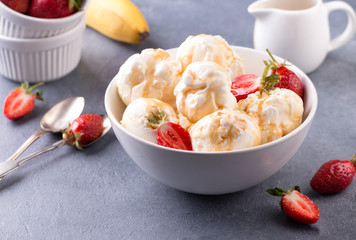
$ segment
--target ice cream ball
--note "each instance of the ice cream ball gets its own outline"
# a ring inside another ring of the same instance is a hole
[[[175,123],[179,122],[178,118],[172,106],[164,102],[157,99],[151,98],[140,98],[135,100],[128,105],[125,110],[120,124],[130,132],[137,136],[146,140],[153,143],[157,143],[156,138],[157,132],[157,128],[160,124],[152,124],[152,120],[154,122],[156,121],[155,116],[162,118],[162,122],[165,121],[169,121]]]
[[[191,137],[193,149],[195,151],[213,152],[214,151],[226,151],[237,150],[257,146],[261,144],[261,132],[256,118],[241,111],[237,110],[228,110],[220,110],[208,115],[201,119],[190,128],[189,132]]]
[[[181,76],[182,70],[181,63],[172,58],[170,54],[164,50],[160,49],[154,49],[150,48],[144,50],[140,53],[135,54],[128,58],[126,62],[121,66],[118,73],[115,77],[118,89],[118,92],[123,102],[128,105],[133,101],[139,98],[154,98],[165,102],[175,107],[175,97],[173,93],[175,87]]]
[[[257,91],[256,93],[250,94],[246,99],[238,101],[238,109],[250,114],[254,116],[258,119],[262,134],[262,143],[270,142],[286,135],[298,127],[302,122],[303,113],[304,109],[303,104],[303,100],[294,92],[288,89],[280,88],[276,88],[268,93]]]
[[[195,62],[190,64],[183,73],[181,79],[176,86],[174,92],[176,99],[176,104],[178,113],[183,114],[190,122],[194,123],[203,117],[218,110],[225,109],[236,109],[237,105],[236,99],[230,91],[231,87],[227,80],[229,78],[229,74],[219,65],[213,62]]]
[[[190,36],[186,38],[186,39],[178,48],[176,56],[176,59],[182,63],[183,70],[187,68],[191,63],[196,62],[200,62],[211,61],[221,66],[229,72],[231,81],[238,76],[244,74],[245,70],[244,64],[242,60],[235,51],[234,52],[225,39],[218,35],[212,36],[214,35],[200,34],[201,35]]]

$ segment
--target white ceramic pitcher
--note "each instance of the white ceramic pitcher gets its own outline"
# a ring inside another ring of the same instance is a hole
[[[248,7],[248,12],[255,16],[254,43],[255,48],[261,50],[269,49],[274,54],[287,59],[305,72],[310,73],[319,67],[324,60],[328,52],[340,47],[351,39],[355,33],[356,29],[356,18],[355,13],[351,6],[345,2],[341,1],[333,1],[324,3],[322,0],[261,0],[253,3]],[[334,10],[343,10],[347,15],[348,22],[344,31],[334,39],[330,40],[329,15]]]

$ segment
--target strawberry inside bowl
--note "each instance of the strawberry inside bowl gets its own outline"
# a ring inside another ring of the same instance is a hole
[[[9,7],[0,0],[0,21],[3,27],[0,28],[0,35],[12,38],[29,39],[46,38],[60,35],[67,32],[77,26],[85,16],[85,12],[89,5],[90,0],[82,0],[80,5],[77,10],[67,11],[66,7],[67,5],[60,7],[62,5],[56,2],[62,2],[60,1],[52,1],[57,3],[51,7],[51,1],[34,1],[30,2],[35,6],[28,5],[26,13],[21,13]],[[31,12],[33,16],[27,15]],[[38,16],[40,17],[33,17]]]
[[[133,134],[121,125],[122,117],[126,107],[119,95],[115,78],[109,83],[105,94],[105,109],[111,121],[116,136],[122,146],[134,162],[145,172],[158,181],[169,186],[183,191],[200,194],[225,194],[243,190],[259,183],[270,177],[285,165],[299,149],[309,130],[317,108],[317,91],[308,76],[295,66],[289,66],[300,79],[304,88],[303,102],[304,106],[303,118],[301,125],[287,135],[268,143],[246,149],[216,152],[198,152],[169,148],[152,143],[142,139]],[[265,67],[263,60],[269,58],[268,53],[244,47],[231,47],[241,58],[245,64],[247,74],[261,75]],[[177,49],[170,49],[169,51],[173,56]]]

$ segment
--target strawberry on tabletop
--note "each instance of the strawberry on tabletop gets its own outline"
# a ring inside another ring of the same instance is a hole
[[[30,0],[1,0],[2,4],[3,3],[10,8],[17,12],[22,13],[26,13],[28,11],[29,7]]]
[[[313,224],[317,222],[320,217],[320,211],[317,205],[310,199],[305,195],[300,192],[299,186],[296,186],[289,190],[285,190],[278,187],[271,189],[266,190],[270,195],[281,197],[280,205],[283,211],[288,217],[297,222],[303,224]]]
[[[356,153],[351,160],[331,160],[324,163],[315,174],[311,180],[310,185],[312,189],[320,193],[327,194],[332,194],[340,192],[346,189],[352,182],[354,178],[356,170]]]
[[[68,16],[72,14],[78,10],[81,4],[81,0],[32,0],[29,8],[28,15],[30,16],[42,18],[59,18]]]
[[[33,94],[32,91],[39,86],[43,85],[45,83],[39,83],[34,85],[30,87],[28,82],[23,82],[21,86],[17,88],[10,92],[6,98],[5,97],[3,108],[3,112],[6,117],[11,120],[15,120],[29,114],[33,109],[35,105],[35,100],[37,99],[43,101],[45,101],[42,96],[42,91],[37,90]]]

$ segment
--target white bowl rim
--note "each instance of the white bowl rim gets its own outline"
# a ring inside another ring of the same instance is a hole
[[[143,144],[149,145],[153,147],[159,148],[163,150],[168,151],[178,152],[182,154],[191,154],[206,155],[204,154],[213,155],[221,155],[241,153],[245,153],[253,151],[259,151],[273,146],[278,144],[282,141],[285,141],[291,138],[297,134],[310,124],[313,119],[315,115],[318,103],[318,99],[316,90],[314,85],[308,76],[301,70],[297,67],[293,65],[293,70],[297,71],[296,73],[303,77],[310,86],[309,91],[313,93],[311,95],[312,106],[308,115],[302,123],[295,129],[290,133],[280,138],[270,142],[260,145],[254,147],[236,150],[224,151],[207,152],[201,151],[190,151],[184,150],[165,147],[145,140],[141,138],[126,130],[118,121],[112,112],[109,107],[109,90],[112,86],[116,87],[116,81],[115,77],[111,80],[106,90],[104,99],[105,103],[104,103],[107,113],[113,124],[119,128],[124,132]],[[255,51],[264,54],[266,53],[263,51],[241,46],[230,46],[235,50],[241,49],[251,51]],[[275,55],[274,56],[280,59],[281,58]],[[167,49],[168,51],[173,49]]]
[[[30,16],[26,14],[20,13],[14,10],[7,6],[2,2],[0,0],[0,8],[2,8],[17,17],[21,19],[26,19],[24,20],[32,21],[38,24],[40,23],[49,24],[54,24],[68,22],[72,21],[72,19],[77,17],[78,14],[82,14],[87,8],[89,4],[90,0],[85,0],[84,4],[82,4],[79,10],[73,14],[70,15],[65,17],[57,18],[41,18]]]
[[[69,36],[75,36],[74,32],[76,32],[84,26],[85,28],[86,17],[87,16],[83,15],[79,23],[74,27],[68,31],[61,34],[49,37],[43,38],[17,38],[0,35],[0,41],[8,42],[9,43],[19,44],[30,43],[28,44],[34,43],[38,44],[41,43],[56,42],[62,39],[66,39]]]

